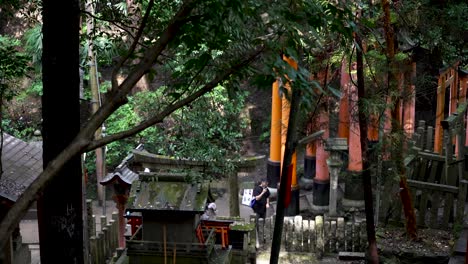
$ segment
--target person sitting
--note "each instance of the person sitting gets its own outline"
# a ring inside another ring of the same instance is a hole
[[[201,217],[200,219],[203,220],[215,220],[216,218],[216,214],[217,208],[216,210],[216,205],[213,201],[212,203],[209,203],[204,213]]]

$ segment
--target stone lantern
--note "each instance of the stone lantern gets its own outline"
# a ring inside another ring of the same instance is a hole
[[[337,208],[338,186],[338,180],[340,172],[343,167],[343,152],[348,150],[347,138],[329,138],[326,142],[325,150],[329,152],[329,157],[327,160],[327,164],[329,168],[330,176],[330,181],[329,204],[329,216],[337,216]]]

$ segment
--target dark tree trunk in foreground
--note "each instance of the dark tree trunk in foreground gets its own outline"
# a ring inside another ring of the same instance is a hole
[[[278,196],[276,212],[276,216],[272,241],[270,260],[270,264],[277,264],[279,260],[279,254],[280,250],[284,219],[285,207],[284,203],[287,193],[287,188],[291,188],[290,184],[288,185],[291,181],[287,178],[293,176],[288,173],[289,168],[291,165],[292,157],[296,147],[297,141],[297,136],[296,132],[298,111],[299,111],[300,92],[297,88],[291,87],[292,95],[290,105],[290,110],[286,141],[280,183],[280,186],[278,190]]]
[[[43,0],[43,89],[42,104],[43,126],[43,155],[44,169],[74,138],[80,129],[79,92],[79,0]],[[81,155],[77,154],[64,165],[57,175],[46,187],[40,195],[38,201],[39,236],[40,240],[41,263],[84,263],[83,245],[82,192],[82,184],[80,160]]]
[[[366,110],[363,106],[363,100],[366,100],[363,65],[363,59],[362,42],[359,35],[357,33],[355,37],[357,49],[356,55],[357,67],[357,85],[359,102],[358,103],[358,114],[360,134],[360,138],[363,168],[362,175],[364,194],[365,206],[366,224],[366,228],[369,247],[367,256],[370,263],[377,264],[379,263],[375,231],[372,188],[368,151],[368,143],[367,134],[368,126]]]
[[[417,228],[415,214],[412,200],[406,177],[406,170],[403,159],[403,149],[404,137],[399,120],[401,120],[399,107],[400,103],[400,97],[395,95],[392,99],[393,106],[392,113],[392,133],[402,140],[393,145],[396,147],[391,149],[391,156],[396,165],[396,170],[400,177],[400,196],[403,206],[406,223],[406,231],[408,236],[413,240],[417,238]],[[389,67],[388,72],[388,86],[390,91],[396,91],[399,80],[398,68],[395,61],[395,55],[396,51],[395,44],[395,36],[393,28],[391,24],[390,9],[390,2],[387,0],[382,0],[382,9],[384,14],[383,19],[384,29],[386,41],[387,55],[387,59]]]

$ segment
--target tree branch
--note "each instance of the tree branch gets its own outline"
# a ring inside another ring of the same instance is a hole
[[[151,10],[154,5],[154,0],[150,0],[141,23],[136,34],[130,47],[126,55],[120,59],[116,66],[114,68],[112,72],[112,89],[116,89],[117,85],[117,75],[124,63],[128,60],[131,55],[135,50],[142,35],[143,31],[146,26]]]
[[[127,27],[129,28],[133,28],[133,27],[125,25],[125,26],[118,25],[120,24],[116,22],[116,21],[99,17],[85,10],[80,10],[80,12],[89,16],[97,20],[105,21],[110,23],[117,27],[118,28],[124,31],[133,39],[135,38],[129,29],[125,28]],[[123,22],[122,24],[124,24]],[[137,29],[136,27],[135,29]]]
[[[115,91],[106,102],[91,118],[80,131],[73,141],[55,158],[46,167],[23,193],[8,212],[0,224],[0,238],[6,238],[10,236],[17,224],[31,205],[36,199],[36,195],[56,176],[61,167],[69,161],[73,157],[85,152],[93,137],[96,130],[124,101],[126,96],[133,87],[150,68],[164,49],[166,48],[168,43],[176,37],[180,30],[182,24],[181,21],[189,15],[194,6],[194,0],[187,0],[173,18],[161,36],[152,47],[145,52],[145,57],[119,87],[118,91]],[[0,248],[4,248],[7,239],[0,239]]]
[[[246,66],[253,62],[256,58],[263,50],[263,45],[247,55],[245,59],[235,64],[231,67],[220,73],[211,81],[195,92],[183,99],[175,103],[168,105],[166,108],[156,115],[148,119],[136,126],[128,130],[101,138],[100,140],[92,141],[84,151],[90,151],[115,141],[126,138],[142,131],[152,125],[162,122],[164,118],[168,116],[176,110],[188,105],[203,95],[209,92],[219,84],[219,83]]]

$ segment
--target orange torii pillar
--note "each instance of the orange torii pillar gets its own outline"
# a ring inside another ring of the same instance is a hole
[[[316,211],[327,211],[329,203],[330,183],[329,168],[328,170],[327,160],[330,154],[325,149],[325,143],[329,136],[329,114],[326,109],[320,109],[319,114],[318,121],[319,129],[324,130],[324,133],[321,138],[315,141],[316,145],[316,172],[313,184],[313,198],[312,209]]]
[[[435,129],[434,148],[434,152],[438,153],[442,153],[443,135],[443,129],[441,125],[441,121],[445,120],[445,99],[446,89],[448,85],[450,87],[449,91],[450,95],[449,106],[449,114],[456,110],[456,93],[457,95],[456,83],[457,71],[454,70],[458,68],[458,61],[456,64],[452,65],[447,69],[441,73],[440,73],[438,81],[437,94],[436,122]]]
[[[314,177],[315,177],[316,169],[316,142],[314,141],[312,142],[311,142],[306,145],[306,149],[304,157],[304,179],[310,182],[311,182]],[[309,128],[309,133],[316,130],[312,128],[314,124],[310,123],[308,124]]]
[[[281,142],[282,120],[282,104],[279,87],[279,82],[275,81],[272,86],[272,105],[271,124],[270,147],[270,157],[267,163],[267,179],[271,188],[277,188],[280,181],[281,169],[281,162],[282,158],[281,149]]]
[[[299,196],[300,190],[297,179],[297,155],[296,151],[293,152],[291,163],[292,168],[291,190],[291,198],[289,206],[285,208],[284,216],[294,216],[299,214]],[[282,98],[282,109],[281,118],[282,122],[281,145],[281,159],[283,162],[288,127],[290,107],[290,104],[285,95]],[[290,58],[283,56],[283,60],[296,70],[299,68],[297,62]],[[289,93],[292,90],[287,82],[285,86],[287,92]]]
[[[348,149],[349,155],[347,175],[345,179],[345,186],[346,186],[342,203],[344,207],[364,207],[364,198],[362,190],[362,182],[361,178],[362,170],[362,156],[360,138],[360,131],[358,119],[358,94],[357,87],[351,84],[349,87],[349,102],[350,114],[349,125],[350,129],[348,141]]]

